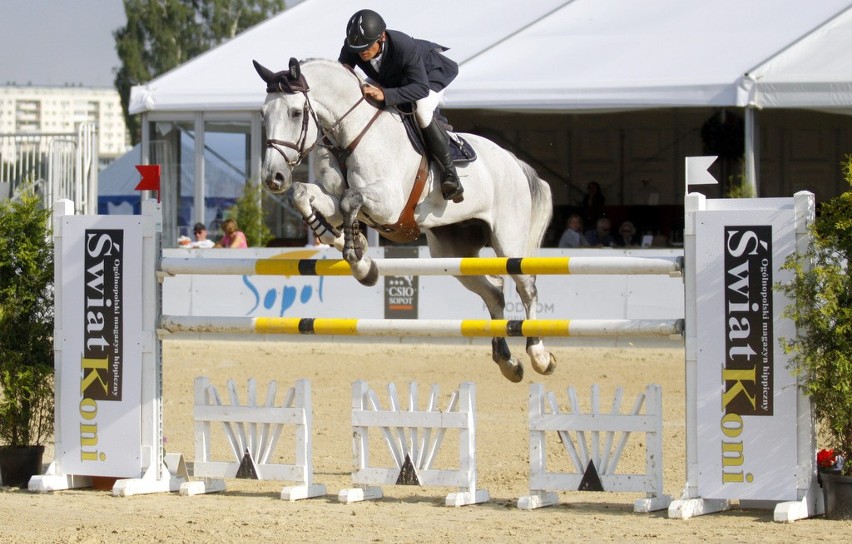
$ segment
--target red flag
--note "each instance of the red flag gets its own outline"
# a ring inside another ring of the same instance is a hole
[[[141,190],[160,191],[160,165],[136,165],[135,167],[142,176],[140,183],[135,188],[135,190]]]

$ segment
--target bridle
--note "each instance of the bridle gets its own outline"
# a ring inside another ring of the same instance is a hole
[[[351,153],[381,113],[383,111],[377,108],[376,112],[370,120],[351,143],[344,147],[340,145],[335,145],[329,135],[336,131],[347,116],[355,110],[366,98],[362,95],[328,130],[324,130],[311,103],[308,89],[299,91],[305,96],[302,115],[302,124],[299,136],[295,143],[271,138],[266,140],[265,148],[270,148],[280,153],[288,166],[292,169],[299,165],[306,156],[318,145],[322,145],[333,150]],[[320,136],[313,144],[306,148],[309,125],[309,119],[313,119]],[[283,148],[293,149],[298,155],[293,159],[289,159]],[[279,92],[290,94],[283,87],[279,84]],[[360,82],[355,73],[349,68],[354,77]]]

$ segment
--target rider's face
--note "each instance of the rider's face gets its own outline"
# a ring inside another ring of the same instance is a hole
[[[364,61],[369,61],[378,55],[381,49],[381,45],[380,41],[376,41],[369,47],[365,50],[359,53],[360,58]]]

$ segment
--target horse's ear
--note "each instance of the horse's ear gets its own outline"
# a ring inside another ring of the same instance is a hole
[[[289,68],[290,76],[289,74],[290,79],[295,80],[293,81],[298,81],[300,77],[300,64],[296,58],[291,57],[289,61]]]
[[[269,85],[273,83],[275,79],[275,73],[263,66],[255,60],[252,60],[253,64],[257,72],[263,80]]]

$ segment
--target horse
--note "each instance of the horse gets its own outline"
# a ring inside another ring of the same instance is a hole
[[[261,172],[265,186],[274,193],[283,193],[322,242],[335,246],[352,268],[353,276],[364,285],[374,285],[379,277],[375,263],[366,254],[366,240],[359,229],[359,220],[393,241],[415,240],[423,230],[432,257],[478,257],[480,250],[488,244],[499,257],[530,257],[539,247],[552,215],[552,198],[549,186],[530,166],[488,139],[472,134],[459,134],[475,150],[476,160],[456,167],[466,189],[462,203],[446,202],[441,195],[439,165],[432,165],[411,145],[402,121],[404,113],[394,109],[383,109],[365,99],[361,90],[364,80],[355,71],[336,61],[312,58],[301,62],[291,57],[288,70],[275,72],[254,61],[256,70],[267,86],[267,96],[261,110],[268,137]],[[492,319],[504,320],[503,276],[456,276],[463,286],[483,299]],[[524,365],[512,355],[505,338],[492,338],[492,358],[505,378],[517,383],[523,380]],[[540,337],[527,337],[526,349],[534,369],[541,374],[551,374],[556,368],[556,358],[546,350]],[[529,320],[536,318],[537,294],[534,275],[511,274]],[[316,150],[315,183],[293,182],[292,171],[312,150]]]

